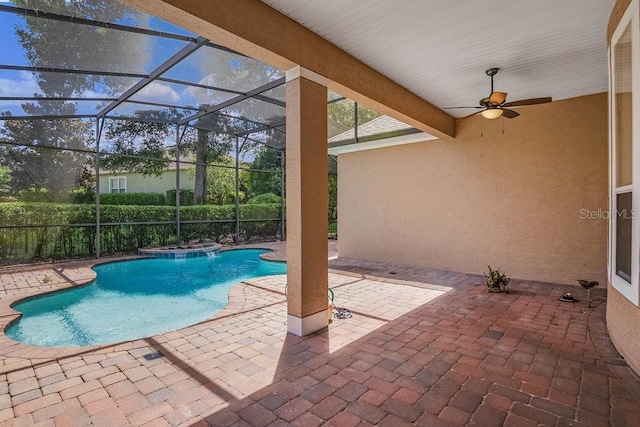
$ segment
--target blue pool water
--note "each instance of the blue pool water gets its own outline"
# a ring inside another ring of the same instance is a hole
[[[208,318],[226,306],[230,287],[241,280],[268,275],[286,273],[286,264],[259,260],[264,250],[235,250],[220,253],[214,258],[202,257],[179,260],[169,259],[151,259],[117,262],[94,267],[98,277],[91,285],[39,297],[15,304],[12,308],[24,314],[22,318],[8,327],[5,332],[8,337],[17,341],[40,346],[78,346],[113,343],[146,337],[192,325]]]

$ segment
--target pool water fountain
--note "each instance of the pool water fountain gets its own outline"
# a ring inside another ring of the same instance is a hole
[[[140,254],[158,258],[179,259],[203,257],[205,256],[210,257],[215,257],[215,253],[221,251],[219,250],[223,247],[219,244],[208,245],[203,244],[193,245],[184,247],[178,246],[173,246],[157,248],[141,248],[137,250]]]

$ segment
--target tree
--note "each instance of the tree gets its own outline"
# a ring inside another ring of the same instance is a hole
[[[328,177],[328,219],[330,224],[337,222],[337,184],[338,176],[335,174],[330,174]]]
[[[354,127],[354,116],[355,102],[349,99],[346,99],[341,101],[335,102],[328,104],[328,118],[337,122],[345,126],[350,129]],[[378,112],[362,105],[358,105],[358,125],[361,125],[370,121],[382,115]]]
[[[198,205],[207,203],[207,198],[208,192],[207,187],[209,182],[208,177],[208,164],[222,161],[228,156],[233,144],[233,137],[228,134],[229,117],[213,113],[203,116],[196,121],[194,128],[190,128],[185,137],[182,143],[182,148],[185,153],[189,153],[195,156],[195,171],[194,204]],[[201,108],[206,108],[206,106],[201,106]]]
[[[194,152],[196,156],[196,168],[194,198],[195,204],[206,203],[207,185],[207,164],[221,158],[229,153],[233,144],[234,135],[241,134],[258,126],[255,122],[265,123],[284,114],[284,108],[253,98],[248,98],[225,109],[223,114],[209,114],[199,119],[195,126],[209,131],[207,138],[199,132]],[[256,88],[282,76],[281,71],[251,58],[218,49],[208,48],[208,54],[198,56],[199,62],[194,64],[206,75],[199,82],[200,84],[246,91]],[[189,88],[189,93],[199,102],[201,110],[227,99],[227,95],[206,88]],[[223,149],[216,152],[212,150],[215,146]],[[210,144],[211,148],[204,150],[205,143]]]
[[[218,205],[235,203],[235,160],[228,156],[223,157],[215,162],[207,165],[206,185],[207,191],[206,199],[209,204],[216,204]],[[240,202],[244,202],[248,186],[248,172],[242,169],[239,174],[239,198]],[[195,178],[196,167],[189,169],[189,174]]]
[[[282,182],[281,175],[281,160],[282,152],[265,146],[261,146],[254,160],[251,165],[251,169],[270,171],[274,172],[267,172],[251,171],[249,177],[250,196],[253,197],[260,194],[269,193],[280,195]]]
[[[66,151],[62,149],[86,150],[92,148],[93,134],[91,124],[79,119],[51,120],[34,119],[21,121],[5,120],[0,135],[15,145],[7,145],[1,152],[1,162],[12,169],[14,187],[15,191],[32,187],[49,189],[48,194],[63,194],[75,187],[90,161],[90,156],[80,151]],[[108,70],[129,71],[139,69],[149,58],[147,38],[133,37],[128,33],[99,27],[73,24],[64,21],[27,16],[24,25],[15,26],[16,35],[31,66],[47,68],[67,68],[104,71]],[[77,0],[14,0],[14,4],[19,7],[111,22],[131,23],[143,18],[140,13],[117,2],[102,0],[88,2]],[[76,97],[88,92],[104,93],[113,95],[121,92],[124,79],[94,74],[43,72],[33,72],[41,91],[33,95],[48,97]],[[73,102],[43,100],[23,104],[22,108],[28,116],[41,116],[74,115],[77,107]]]
[[[112,120],[107,123],[105,137],[113,144],[110,148],[113,154],[102,160],[102,168],[115,171],[121,171],[136,172],[152,176],[160,176],[169,164],[169,154],[175,154],[175,152],[170,152],[164,148],[168,141],[175,141],[175,127],[168,123],[170,118],[175,114],[171,111],[138,111],[133,115],[141,121],[129,120]]]
[[[9,167],[0,165],[0,200],[1,200],[10,195],[11,187],[11,170]]]
[[[209,203],[221,205],[235,202],[235,170],[231,168],[216,167],[210,166],[207,170],[206,180],[208,189],[207,198]],[[235,162],[229,158],[219,161],[218,164],[234,167]]]
[[[102,71],[141,71],[150,59],[149,37],[136,37],[127,32],[92,26],[73,24],[63,21],[33,17],[25,17],[26,26],[17,26],[16,33],[30,64],[36,67],[55,67]],[[15,6],[108,22],[117,22],[129,24],[138,24],[145,18],[142,13],[121,3],[108,0],[83,1],[79,0],[13,0]],[[93,91],[99,88],[110,94],[120,93],[125,83],[121,78],[92,74],[50,73],[37,73],[38,85],[46,96],[78,96],[87,91]]]
[[[9,141],[23,145],[4,146],[0,153],[0,162],[10,167],[12,172],[12,187],[15,192],[29,188],[46,188],[53,199],[66,199],[69,191],[77,186],[78,180],[91,158],[88,153],[64,150],[65,148],[78,149],[87,149],[86,141],[91,138],[92,132],[89,124],[79,119],[66,119],[64,120],[22,120],[18,121],[8,120],[4,122],[4,127],[0,129],[0,136]]]
[[[228,157],[215,163],[229,167],[222,167],[210,166],[207,170],[208,197],[209,203],[216,204],[230,204],[235,203],[235,192],[236,188],[235,181],[235,160]],[[246,171],[240,171],[239,176],[239,201],[243,202],[245,198],[247,183],[247,178]]]

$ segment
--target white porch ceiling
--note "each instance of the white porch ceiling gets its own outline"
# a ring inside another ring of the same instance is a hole
[[[347,0],[262,0],[267,4],[293,19],[423,98],[440,108],[456,106],[474,106],[490,93],[490,79],[485,74],[486,68],[499,67],[500,71],[495,78],[495,90],[508,92],[508,101],[547,96],[557,100],[607,91],[607,53],[606,28],[609,14],[616,0]],[[469,115],[474,110],[446,110],[455,117]]]

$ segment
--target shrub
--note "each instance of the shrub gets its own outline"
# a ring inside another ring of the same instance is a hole
[[[508,285],[510,280],[504,273],[499,270],[493,270],[489,265],[488,268],[489,272],[484,274],[484,281],[488,291],[493,292],[499,292],[504,291],[508,293]]]
[[[250,220],[241,222],[240,226],[243,233],[244,240],[248,242],[252,240],[259,239],[263,240],[270,238],[275,238],[278,234],[280,227],[281,206],[278,202],[277,204],[246,204],[240,206],[240,220]]]
[[[273,194],[275,193],[266,193],[260,194],[248,200],[246,204],[280,204],[281,198],[280,196]]]
[[[165,206],[165,195],[160,193],[105,193],[100,195],[100,201],[101,205],[119,205],[152,206]]]
[[[27,202],[47,202],[51,201],[51,195],[48,189],[43,187],[44,188],[29,187],[31,188],[20,190],[18,193],[20,201]]]
[[[0,260],[16,260],[20,262],[31,259],[64,258],[95,255],[96,219],[96,210],[93,204],[75,204],[28,202],[0,202],[0,224],[6,228],[0,227]],[[162,246],[176,241],[175,207],[169,206],[121,205],[100,205],[101,255],[136,252],[139,247]],[[235,205],[181,206],[181,233],[183,242],[199,240],[227,241],[235,235]],[[248,204],[240,206],[240,224],[241,240],[249,241],[276,238],[280,229],[280,204]]]
[[[235,204],[235,191],[228,193],[224,195],[223,200],[223,204]],[[245,193],[242,191],[238,191],[238,197],[240,204],[241,202],[242,204],[246,197]],[[214,204],[215,203],[209,200],[209,204],[210,203]]]
[[[235,232],[235,205],[200,205],[196,206],[187,206],[180,209],[181,215],[181,222],[195,221],[192,223],[182,224],[181,229],[182,240],[186,242],[193,241],[213,240],[219,242]]]
[[[79,188],[71,191],[71,199],[73,203],[80,204],[90,204],[95,203],[95,192],[86,188]]]
[[[180,206],[189,206],[193,205],[193,199],[194,195],[193,190],[187,189],[180,189]],[[166,205],[172,206],[176,206],[176,193],[175,189],[166,191]]]

